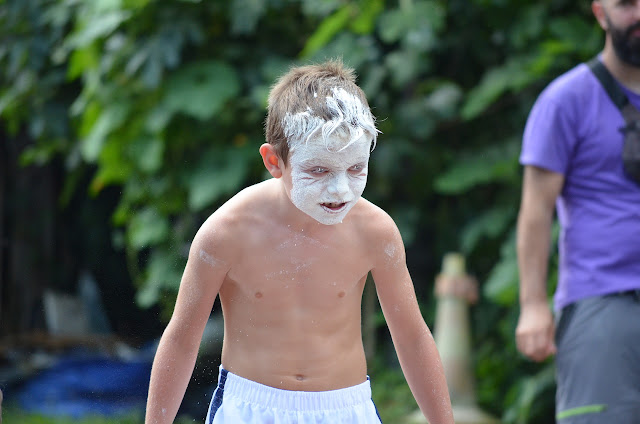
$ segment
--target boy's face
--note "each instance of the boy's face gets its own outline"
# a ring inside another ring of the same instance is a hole
[[[308,142],[302,142],[295,145],[290,151],[289,164],[283,172],[286,181],[290,180],[289,194],[292,202],[296,207],[322,224],[329,225],[341,223],[346,215],[359,199],[363,192],[366,184],[368,171],[368,163],[372,141],[372,137],[366,133],[343,149],[342,146],[346,145],[344,138],[339,136],[330,136],[326,142],[320,137],[311,138]]]

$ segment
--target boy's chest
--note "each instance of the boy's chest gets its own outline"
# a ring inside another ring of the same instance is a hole
[[[370,269],[370,263],[365,249],[357,241],[341,235],[332,238],[320,239],[297,233],[290,233],[283,236],[262,240],[254,240],[246,245],[242,252],[242,256],[230,270],[228,276],[234,283],[234,292],[246,298],[266,301],[276,299],[323,303],[327,301],[346,298],[353,294],[360,296],[363,281]]]

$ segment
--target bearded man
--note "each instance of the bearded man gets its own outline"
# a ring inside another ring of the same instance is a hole
[[[638,150],[640,137],[628,137],[639,124],[632,119],[640,108],[640,0],[597,0],[592,2],[592,12],[605,33],[605,48],[591,63],[578,65],[553,81],[540,95],[531,111],[525,127],[520,161],[524,168],[522,196],[518,220],[517,246],[520,277],[520,314],[516,332],[518,350],[533,361],[542,361],[555,354],[557,388],[556,395],[556,419],[559,424],[640,424],[640,179],[628,170],[640,165],[638,158],[628,160],[624,154],[631,148]],[[556,216],[560,227],[558,279],[551,311],[547,294],[549,257],[552,225]],[[622,106],[614,99],[619,97],[631,112],[622,114]],[[603,75],[608,75],[608,83],[603,83]]]

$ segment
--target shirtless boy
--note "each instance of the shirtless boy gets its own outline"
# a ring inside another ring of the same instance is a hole
[[[378,131],[363,91],[355,84],[354,72],[335,60],[323,64],[293,68],[273,86],[269,99],[265,143],[259,149],[265,166],[272,178],[242,190],[209,217],[194,237],[180,286],[174,313],[161,339],[153,365],[145,420],[147,424],[173,423],[193,370],[202,334],[216,297],[219,293],[224,321],[224,337],[218,387],[212,397],[206,423],[271,423],[380,423],[379,417],[373,404],[361,334],[361,299],[368,272],[372,274],[379,299],[403,372],[420,408],[431,424],[454,424],[446,381],[435,342],[420,312],[406,263],[403,242],[394,221],[382,210],[361,197],[366,184],[369,155],[376,142]]]

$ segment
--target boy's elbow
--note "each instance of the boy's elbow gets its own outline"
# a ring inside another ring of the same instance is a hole
[[[163,334],[160,341],[160,345],[165,349],[169,349],[175,351],[179,351],[184,354],[188,354],[198,350],[200,345],[201,337],[198,333],[187,329],[169,324]]]

